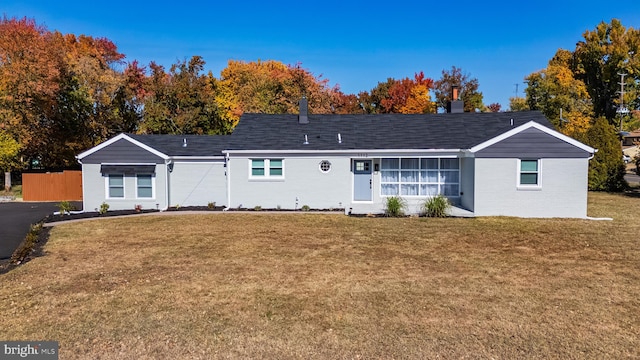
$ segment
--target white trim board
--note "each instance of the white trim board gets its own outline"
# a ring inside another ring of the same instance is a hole
[[[538,123],[530,120],[529,122],[514,128],[502,134],[477,145],[468,150],[473,153],[475,153],[497,143],[502,141],[527,129],[534,128],[559,139],[591,154],[595,153],[597,150],[563,134]]]
[[[167,160],[171,157],[151,147],[128,136],[124,132],[118,135],[88,150],[77,155],[76,158],[79,162],[84,158],[120,140],[125,140],[165,160]]]

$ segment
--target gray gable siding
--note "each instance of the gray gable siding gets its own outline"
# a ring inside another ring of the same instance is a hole
[[[575,146],[535,128],[530,128],[477,152],[474,157],[481,158],[588,158],[591,154]]]
[[[157,164],[164,163],[163,159],[148,151],[124,139],[120,139],[106,147],[95,152],[82,159],[82,163],[87,164],[116,163],[121,163],[125,164],[130,163],[155,163]]]

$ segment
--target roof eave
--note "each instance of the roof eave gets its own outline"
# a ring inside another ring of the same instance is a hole
[[[534,128],[555,137],[591,154],[595,153],[596,149],[589,146],[578,141],[559,132],[534,121],[529,121],[529,122],[514,128],[495,137],[490,139],[470,148],[469,151],[473,153],[477,152],[508,138],[525,130],[530,128]]]
[[[180,156],[171,156],[170,159],[175,160],[224,160],[224,155],[212,156],[202,156],[196,155],[192,156],[186,155],[182,155]]]
[[[79,162],[84,158],[120,140],[124,140],[128,141],[137,146],[165,160],[169,159],[169,156],[141,142],[130,137],[126,133],[122,133],[100,144],[77,155],[76,158]]]
[[[466,151],[458,148],[452,149],[441,148],[443,149],[344,149],[318,150],[280,149],[264,150],[266,149],[256,150],[251,150],[247,149],[239,150],[231,150],[227,149],[222,151],[223,154],[250,154],[248,153],[257,154],[288,154],[292,153],[305,154],[364,154],[379,154],[402,153],[458,153]]]

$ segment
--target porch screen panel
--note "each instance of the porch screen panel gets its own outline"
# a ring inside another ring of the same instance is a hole
[[[422,158],[421,161],[421,180],[420,195],[432,197],[437,195],[440,193],[439,180],[439,160],[436,158]]]
[[[400,173],[400,163],[399,159],[387,158],[381,160],[381,194],[387,196],[394,196],[399,195]]]
[[[455,197],[459,196],[459,184],[460,178],[459,163],[459,159],[455,158],[383,158],[381,161],[381,195],[386,196],[393,196],[397,195],[406,196],[420,196],[431,197],[440,194],[450,197]]]
[[[408,196],[417,196],[419,187],[420,162],[418,158],[402,158],[401,161],[401,195]]]
[[[440,159],[440,172],[441,194],[448,197],[455,197],[459,196],[459,159],[455,158],[456,159]]]

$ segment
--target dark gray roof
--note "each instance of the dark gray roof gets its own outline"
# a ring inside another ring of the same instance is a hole
[[[130,137],[169,156],[222,156],[222,150],[345,150],[412,149],[468,149],[529,121],[534,121],[553,129],[542,113],[536,111],[525,112],[473,113],[435,114],[409,114],[343,115],[328,114],[308,115],[308,124],[299,124],[297,114],[243,114],[232,135],[149,135],[126,134]],[[342,143],[338,143],[338,133],[341,137]],[[309,144],[304,144],[306,135]],[[187,146],[183,146],[185,138]]]
[[[338,150],[365,149],[369,150],[386,149],[468,149],[529,121],[534,121],[552,129],[552,126],[542,113],[535,111],[524,112],[474,113],[436,114],[410,114],[344,115],[308,115],[309,124],[299,124],[297,115],[287,114],[278,115],[268,114],[243,114],[228,144],[227,150]],[[342,143],[338,144],[338,134],[341,134]],[[309,144],[304,144],[306,134]]]
[[[170,135],[148,134],[126,134],[131,138],[157,150],[169,156],[223,156],[222,151],[227,148],[231,137],[228,135]],[[185,139],[187,146],[183,146]]]

